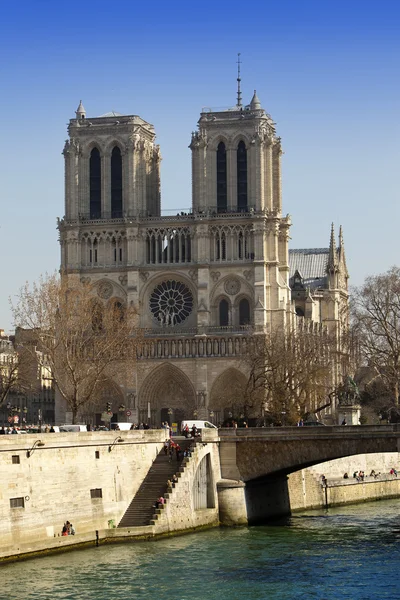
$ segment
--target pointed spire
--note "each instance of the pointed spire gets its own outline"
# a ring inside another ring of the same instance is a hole
[[[330,273],[335,271],[337,267],[337,252],[335,238],[334,229],[334,225],[332,222],[331,229],[330,244],[329,249],[329,253],[327,267],[327,272]]]
[[[339,257],[339,265],[343,267],[344,274],[347,279],[349,276],[347,268],[345,253],[344,242],[342,227],[340,224],[339,235],[339,247],[338,251]]]
[[[261,104],[256,92],[256,90],[254,90],[254,94],[250,104],[250,108],[253,110],[257,110],[261,109]]]
[[[76,111],[76,118],[79,119],[84,119],[86,116],[86,112],[81,99],[78,107]]]
[[[237,107],[242,108],[241,88],[241,84],[240,67],[241,63],[240,58],[240,53],[238,53],[238,61],[237,59],[238,68],[237,85],[238,83],[237,92]]]

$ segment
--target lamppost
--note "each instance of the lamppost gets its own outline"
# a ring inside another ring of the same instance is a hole
[[[193,412],[193,418],[196,420],[198,416],[198,411],[195,409]]]
[[[211,409],[209,414],[211,422],[213,423],[214,413],[213,409],[212,411]]]
[[[167,410],[168,416],[168,422],[170,426],[171,426],[173,410],[172,408],[168,408],[168,412]]]

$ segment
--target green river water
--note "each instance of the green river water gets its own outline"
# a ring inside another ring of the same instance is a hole
[[[126,599],[155,600],[301,599],[400,600],[400,500],[391,500],[326,510],[310,511],[295,515],[274,525],[232,529],[217,529],[155,541],[111,545],[41,558],[1,566],[2,588],[0,595],[1,600],[76,600],[119,600]]]

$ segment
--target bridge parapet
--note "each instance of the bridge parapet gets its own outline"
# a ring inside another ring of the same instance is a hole
[[[400,424],[395,424],[391,425],[344,426],[296,427],[269,427],[247,428],[222,428],[218,429],[219,442],[231,442],[281,440],[315,439],[338,438],[349,439],[354,437],[358,438],[387,436],[393,434],[397,437],[400,437]]]

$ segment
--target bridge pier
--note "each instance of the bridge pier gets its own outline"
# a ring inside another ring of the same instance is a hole
[[[238,480],[222,479],[217,484],[219,512],[219,520],[222,525],[230,526],[247,525],[248,523],[246,503],[245,492],[245,483]]]

